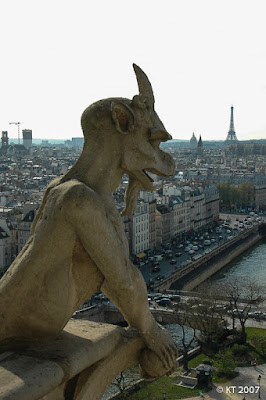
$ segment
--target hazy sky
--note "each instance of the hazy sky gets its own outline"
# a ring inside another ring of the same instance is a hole
[[[10,138],[17,136],[17,127],[8,122],[21,121],[21,129],[27,128],[32,129],[34,138],[70,139],[82,135],[80,120],[81,113],[91,103],[102,98],[117,96],[132,98],[137,92],[137,85],[132,65],[133,61],[146,72],[152,84],[155,96],[157,112],[173,138],[190,139],[194,130],[197,139],[201,133],[203,139],[225,139],[229,129],[231,104],[234,106],[235,128],[239,140],[266,137],[266,0],[247,0],[133,0],[0,0],[0,52],[1,57],[0,92],[0,131],[8,129]]]

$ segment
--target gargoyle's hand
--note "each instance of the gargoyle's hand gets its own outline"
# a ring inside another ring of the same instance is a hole
[[[142,375],[144,378],[153,377],[157,377],[172,373],[176,370],[177,364],[176,360],[177,356],[177,350],[172,338],[169,332],[159,324],[155,323],[153,327],[154,328],[142,335],[147,348],[143,350],[140,359],[140,363]]]

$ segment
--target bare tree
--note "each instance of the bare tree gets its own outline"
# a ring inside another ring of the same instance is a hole
[[[122,399],[126,399],[127,397],[127,390],[131,387],[140,379],[140,375],[138,371],[134,367],[122,372],[113,380],[112,385],[118,390],[120,395],[119,398]]]
[[[229,312],[232,318],[233,322],[233,328],[235,323],[235,319],[239,321],[241,329],[241,340],[245,345],[247,337],[245,327],[246,322],[249,317],[249,313],[253,305],[260,303],[264,299],[265,290],[262,286],[258,284],[256,280],[247,278],[243,279],[234,279],[219,289],[224,296],[228,306]]]
[[[193,323],[196,328],[200,331],[200,335],[199,340],[204,344],[208,345],[210,348],[210,344],[219,337],[223,330],[226,326],[226,321],[224,317],[225,312],[226,312],[224,303],[222,304],[220,296],[216,289],[211,287],[207,281],[205,284],[200,286],[197,291],[197,295],[191,303],[191,311],[193,314]]]
[[[188,306],[182,307],[182,308],[177,304],[175,307],[177,323],[179,324],[182,330],[182,345],[183,361],[183,365],[186,371],[187,369],[188,371],[188,353],[191,346],[196,337],[196,329],[193,325],[193,321],[194,317],[189,311]],[[192,328],[190,329],[190,333],[188,336],[188,329],[186,328]],[[191,337],[188,339],[189,335]]]

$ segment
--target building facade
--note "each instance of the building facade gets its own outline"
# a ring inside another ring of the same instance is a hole
[[[137,206],[133,216],[131,218],[131,253],[135,255],[141,253],[145,250],[149,249],[149,244],[150,246],[149,239],[149,203],[140,202]]]

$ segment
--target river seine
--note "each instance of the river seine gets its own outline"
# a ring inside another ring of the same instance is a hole
[[[240,278],[246,278],[256,279],[258,284],[266,288],[266,240],[263,239],[229,264],[214,275],[209,279],[210,285],[225,284],[233,279]],[[180,326],[176,324],[166,325],[166,327],[171,333],[176,344],[180,351],[182,349],[182,330]],[[191,340],[192,330],[188,328],[186,330],[186,341]],[[109,389],[103,398],[103,400],[107,399],[111,392],[112,394],[118,390],[113,388],[113,392],[110,387]]]
[[[263,239],[246,251],[244,253],[211,277],[209,281],[210,286],[214,285],[216,286],[220,283],[223,285],[229,282],[233,279],[241,278],[242,279],[246,277],[256,281],[260,286],[266,287],[266,239]],[[178,348],[182,350],[182,331],[179,325],[174,324],[172,325],[167,325],[168,330],[170,331]],[[187,328],[186,335],[188,341],[191,337],[191,330]]]
[[[216,285],[220,283],[224,285],[225,284],[233,279],[242,278],[240,279],[247,278],[256,280],[258,284],[266,288],[266,240],[264,239],[259,242],[246,251],[240,256],[234,260],[229,264],[223,268],[209,279],[210,285],[215,284]]]

